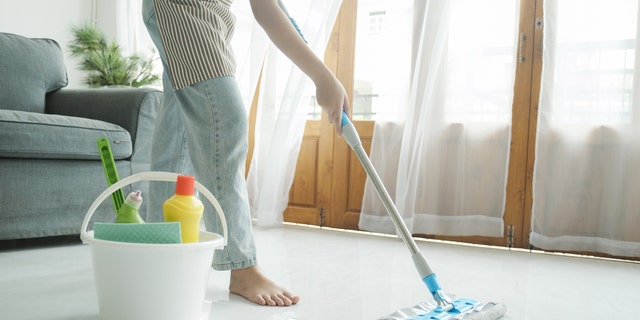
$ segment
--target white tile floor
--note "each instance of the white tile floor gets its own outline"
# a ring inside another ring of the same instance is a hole
[[[278,229],[255,230],[262,268],[274,279],[302,297],[298,305],[287,308],[259,307],[227,292],[228,272],[212,272],[206,297],[213,302],[210,319],[264,319],[279,320],[302,319],[374,319],[427,299],[427,293],[415,271],[410,258],[402,242],[394,238],[289,225]],[[507,304],[508,312],[504,319],[640,319],[640,264],[458,245],[428,241],[419,241],[419,246],[438,275],[445,291],[485,301],[499,301]],[[98,309],[89,246],[79,244],[66,244],[52,247],[24,248],[0,251],[0,319],[14,320],[73,319],[98,320]]]

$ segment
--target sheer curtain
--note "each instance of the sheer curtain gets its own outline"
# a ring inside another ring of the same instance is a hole
[[[141,14],[142,10],[142,0],[92,0],[92,22],[95,23],[105,32],[108,39],[113,39],[119,46],[123,55],[128,56],[136,54],[145,58],[149,58],[153,59],[153,64],[154,72],[159,75],[162,73],[162,65],[158,54],[144,24]],[[150,86],[161,90],[162,85],[161,80]]]
[[[279,225],[283,220],[282,214],[286,208],[292,183],[308,110],[306,106],[310,104],[315,93],[312,81],[296,67],[267,40],[263,32],[254,22],[246,1],[235,0],[234,9],[238,20],[237,41],[234,48],[238,59],[238,77],[242,93],[246,94],[245,103],[249,107],[261,69],[262,74],[255,139],[254,151],[249,172],[248,183],[252,215],[257,226],[270,226]],[[296,0],[284,2],[288,11],[297,21],[309,45],[318,56],[322,58],[342,0]]]
[[[638,2],[629,0],[544,0],[545,27],[542,81],[540,98],[533,194],[534,198],[531,243],[545,249],[601,252],[621,256],[640,256],[640,198],[637,193],[640,178],[640,84],[636,80],[640,70],[638,66]]]
[[[503,235],[503,216],[511,127],[511,114],[516,57],[516,35],[519,7],[517,1],[507,0],[431,0],[427,1],[415,0],[414,4],[414,42],[412,72],[407,104],[400,106],[394,120],[377,119],[371,149],[372,162],[380,173],[407,225],[413,233],[448,235],[475,235],[499,237]],[[360,221],[360,229],[393,234],[393,226],[371,185],[367,181]]]
[[[143,53],[148,55],[155,50],[153,43],[148,34],[145,27],[140,14],[142,7],[142,0],[115,0],[114,4],[116,8],[117,19],[116,20],[116,40],[125,55],[129,55],[137,53]]]

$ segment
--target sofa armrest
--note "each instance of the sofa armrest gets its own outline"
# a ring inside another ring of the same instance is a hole
[[[135,153],[135,146],[138,135],[148,131],[153,132],[155,117],[162,95],[161,91],[148,88],[97,88],[95,89],[62,89],[48,94],[46,98],[45,112],[49,114],[57,114],[106,121],[121,126],[130,133]]]

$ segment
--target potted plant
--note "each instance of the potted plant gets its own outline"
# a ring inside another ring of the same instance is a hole
[[[80,69],[89,73],[84,82],[91,87],[120,86],[124,86],[139,87],[152,84],[158,80],[160,77],[152,72],[153,59],[147,58],[136,54],[126,57],[123,55],[118,44],[113,41],[109,44],[102,32],[92,25],[88,25],[81,27],[73,27],[72,30],[74,36],[69,46],[72,56],[81,58]]]

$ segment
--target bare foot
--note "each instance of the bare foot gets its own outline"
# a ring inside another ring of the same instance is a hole
[[[293,295],[264,276],[256,266],[244,269],[232,270],[229,289],[231,293],[239,295],[251,301],[260,305],[277,306],[289,306],[297,303],[301,299]]]

